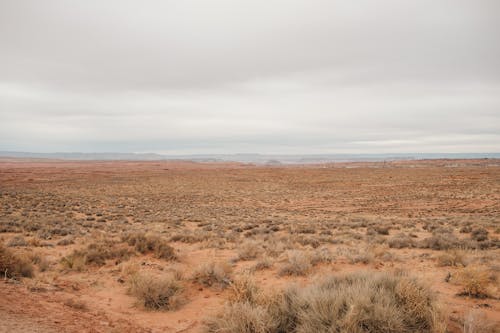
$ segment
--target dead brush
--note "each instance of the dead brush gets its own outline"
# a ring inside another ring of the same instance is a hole
[[[169,245],[167,241],[162,238],[158,236],[152,235],[148,235],[144,233],[133,233],[125,235],[121,239],[129,244],[127,245],[133,246],[138,253],[144,254],[150,252],[152,252],[156,258],[168,260],[175,260],[176,256],[174,248]]]
[[[462,296],[467,296],[477,298],[484,298],[491,297],[493,292],[490,286],[492,276],[486,268],[473,265],[475,266],[468,266],[462,269],[457,275],[454,281],[462,287],[462,291],[458,294]]]
[[[229,293],[228,300],[231,302],[246,302],[255,303],[260,295],[260,291],[255,281],[249,273],[243,273],[242,275],[234,279],[229,285]]]
[[[287,252],[286,259],[284,263],[279,270],[279,275],[283,276],[288,275],[300,276],[305,275],[309,272],[312,267],[311,258],[307,252],[298,250],[291,250]]]
[[[183,300],[180,294],[183,289],[179,280],[172,274],[155,275],[152,273],[147,273],[139,272],[130,277],[128,281],[129,285],[129,294],[136,297],[141,305],[147,309],[156,310],[172,310],[177,308],[181,305]]]
[[[240,260],[252,260],[256,258],[260,255],[261,251],[261,246],[258,242],[254,240],[250,240],[245,242],[239,246],[238,245],[237,252],[237,259]]]
[[[12,278],[16,279],[20,277],[33,277],[34,273],[34,269],[29,259],[15,254],[9,249],[0,243],[0,277],[7,278]]]
[[[321,333],[338,332],[408,333],[441,333],[445,331],[443,316],[429,288],[406,276],[385,273],[360,272],[342,276],[327,276],[304,288],[290,287],[263,297],[258,297],[253,300],[247,298],[234,302],[229,302],[220,314],[207,320],[207,332],[257,332],[276,333],[287,332],[294,333],[317,332]]]
[[[271,268],[273,266],[274,262],[272,258],[265,256],[261,258],[255,263],[255,264],[252,269],[257,271]]]
[[[437,257],[438,266],[446,266],[463,267],[467,266],[468,262],[468,260],[465,250],[454,249],[453,250],[449,250],[441,254]]]
[[[214,287],[218,288],[223,289],[230,285],[231,281],[231,276],[232,268],[227,262],[219,261],[212,260],[199,266],[193,273],[192,280],[203,285],[207,287]]]

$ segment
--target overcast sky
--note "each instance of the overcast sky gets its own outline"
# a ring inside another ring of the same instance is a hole
[[[206,153],[274,153],[293,154],[316,153],[474,152],[500,152],[500,0],[322,1],[308,0],[224,1],[188,0],[166,1],[104,1],[0,0],[0,150],[43,152],[69,151],[92,152],[155,152],[175,154]]]

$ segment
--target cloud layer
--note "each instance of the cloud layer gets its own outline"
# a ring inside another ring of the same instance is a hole
[[[500,4],[497,0],[459,1],[256,1],[84,1],[69,3],[65,1],[12,1],[0,2],[0,150],[48,151],[202,153],[259,152],[264,153],[341,153],[432,152],[500,152]]]

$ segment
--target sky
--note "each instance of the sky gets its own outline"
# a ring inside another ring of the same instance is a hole
[[[358,1],[314,0],[256,0],[108,1],[1,0],[0,5],[0,150],[40,152],[153,152],[169,154],[250,153],[284,154],[373,153],[500,152],[500,0],[362,0]]]

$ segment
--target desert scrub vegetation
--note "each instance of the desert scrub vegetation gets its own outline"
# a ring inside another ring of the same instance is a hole
[[[452,266],[459,267],[463,266],[463,267],[467,266],[468,262],[469,261],[466,253],[465,250],[456,249],[452,249],[452,250],[445,251],[444,253],[439,254],[437,258],[438,266]]]
[[[258,242],[254,240],[248,240],[238,246],[237,251],[237,259],[240,260],[251,260],[256,258],[260,255],[261,249],[261,244]]]
[[[30,261],[26,258],[15,254],[9,249],[0,243],[0,273],[2,278],[12,278],[16,279],[20,277],[33,277],[34,273],[34,268]]]
[[[279,275],[283,276],[286,275],[293,275],[298,276],[305,275],[309,272],[312,267],[311,260],[311,256],[307,252],[299,250],[291,250],[286,253],[286,260],[282,265],[279,270]]]
[[[137,272],[129,278],[128,282],[129,286],[129,294],[135,297],[144,308],[152,310],[170,310],[177,309],[182,303],[183,299],[181,293],[183,288],[181,282],[175,274],[170,274],[164,273],[160,275],[154,275],[153,273]]]
[[[89,244],[83,249],[77,249],[61,259],[61,265],[66,269],[80,271],[84,270],[85,266],[90,265],[103,266],[107,260],[115,260],[115,264],[119,264],[120,262],[128,260],[133,255],[133,251],[127,246],[123,244],[118,244],[112,241],[101,240]]]
[[[197,267],[193,273],[192,280],[203,285],[207,287],[213,287],[223,289],[230,285],[231,281],[231,276],[232,268],[229,263],[222,261],[217,261],[213,260],[200,265]]]
[[[414,279],[403,275],[384,273],[359,272],[347,275],[325,277],[304,288],[293,286],[266,296],[253,290],[250,294],[258,296],[245,297],[230,301],[218,315],[207,319],[206,324],[206,332],[245,332],[252,333],[311,332],[326,333],[335,332],[358,333],[368,332],[375,333],[418,333],[445,332],[442,315],[431,291]]]
[[[485,267],[475,265],[471,265],[461,269],[453,280],[456,283],[461,286],[460,296],[467,296],[477,298],[482,298],[495,297],[495,294],[499,291],[492,285],[498,279],[494,274]]]
[[[134,247],[136,251],[143,254],[147,253],[152,252],[156,258],[168,260],[175,260],[176,256],[174,248],[170,246],[166,240],[158,236],[153,235],[149,235],[142,233],[132,233],[126,235],[121,239],[126,242],[131,246],[135,246]]]

